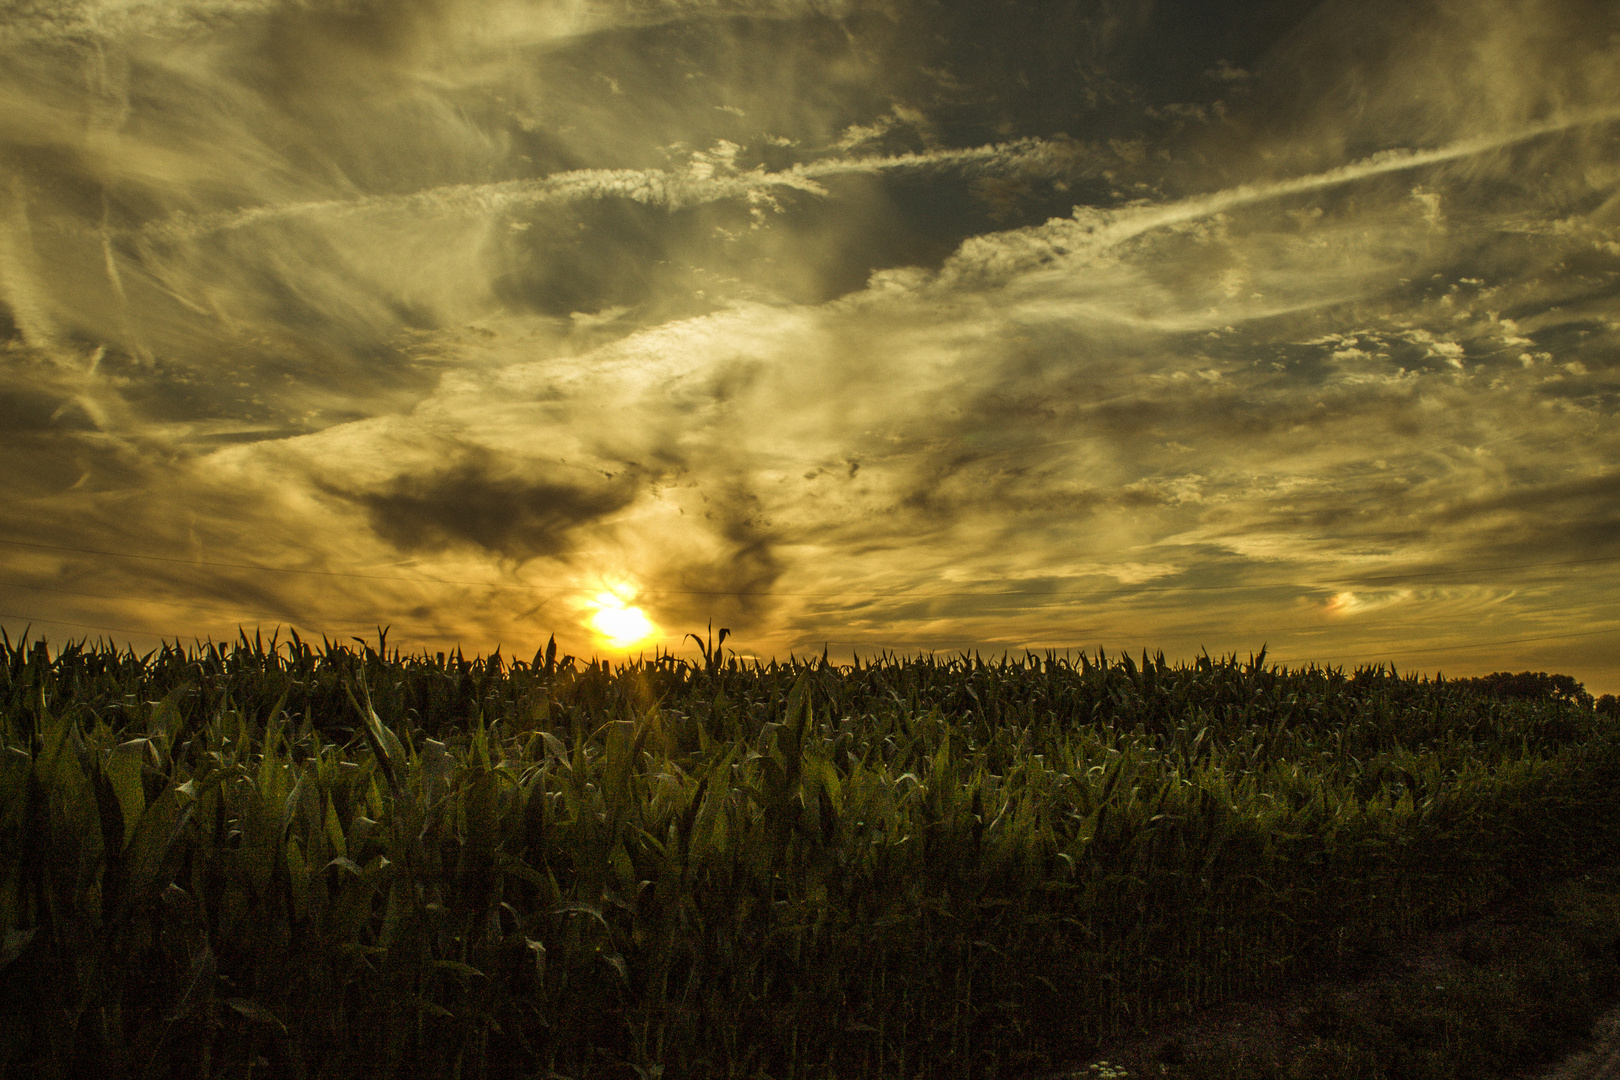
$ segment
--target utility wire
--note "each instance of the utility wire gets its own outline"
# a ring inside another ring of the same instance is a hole
[[[1620,627],[1611,627],[1604,630],[1497,640],[1465,645],[1434,647],[1415,647],[1404,641],[1385,643],[1405,646],[1405,651],[1414,655],[1462,651],[1487,647],[1545,641],[1558,641],[1620,633]],[[1334,659],[1362,659],[1370,657],[1388,655],[1387,649],[1378,652],[1353,654],[1327,653],[1326,657]]]
[[[86,592],[52,586],[5,580],[0,580],[0,587],[21,588],[83,598],[118,601],[139,600],[143,603],[177,607],[223,616],[255,615],[265,618],[286,618],[286,613],[244,608],[223,609],[185,600],[154,597],[135,597],[128,593],[114,595]]]
[[[90,629],[111,633],[128,634],[143,637],[155,637],[161,640],[168,640],[165,636],[146,629],[116,627],[73,621],[44,618],[0,612],[0,619],[12,620],[26,625],[34,623]],[[373,623],[359,624],[361,623],[346,624],[338,623],[339,627],[364,629],[375,632],[377,626]],[[175,640],[179,640],[179,636],[175,634]]]
[[[529,585],[307,569],[256,564],[148,555],[3,539],[0,544],[46,550],[187,565],[368,580],[387,580],[416,583],[559,592],[593,592],[594,587]],[[1357,582],[1401,581],[1520,570],[1602,564],[1620,562],[1620,555],[1571,560],[1561,560],[1405,574],[1350,576]],[[1452,652],[1542,641],[1574,639],[1620,632],[1620,627],[1603,630],[1487,641],[1463,645],[1414,649],[1406,640],[1392,640],[1374,645],[1399,645],[1419,654]],[[1307,582],[1274,582],[1227,585],[1119,586],[1131,596],[1148,592],[1256,591],[1271,588],[1313,587]],[[1032,596],[1043,596],[1060,603],[1068,601],[1048,589],[885,594],[873,598],[883,600]],[[834,598],[850,594],[727,590],[644,589],[643,595],[758,596],[765,595]],[[145,636],[151,631],[0,613],[0,618]],[[117,597],[20,582],[0,581],[1,585],[100,599],[132,599],[127,594]],[[831,641],[827,643],[879,649],[893,648],[902,642]],[[151,602],[222,614],[221,610],[177,600],[146,599]],[[1352,654],[1326,653],[1327,658],[1360,659],[1387,653],[1369,652]],[[274,613],[239,609],[237,613],[281,617]]]
[[[116,627],[72,621],[33,617],[0,612],[0,619],[9,619],[29,625],[36,623],[85,629],[92,629],[111,634],[116,633],[147,637],[158,637],[163,640],[162,636],[154,634],[149,630],[123,627]]]
[[[598,592],[601,587],[522,584],[398,575],[384,575],[149,555],[4,539],[0,539],[0,544],[44,550],[178,564],[364,580],[380,580],[512,590],[563,592]],[[1582,559],[1547,561],[1509,565],[1377,575],[1343,574],[1322,579],[1342,584],[1349,583],[1406,581],[1521,570],[1620,562],[1620,555]],[[1256,591],[1261,589],[1323,587],[1320,582],[1292,581],[1213,585],[1117,585],[1131,595],[1154,592]],[[806,592],[767,590],[706,590],[645,588],[639,595],[750,596],[785,596],[832,599],[848,596],[854,589],[837,592]],[[889,600],[1029,596],[1054,596],[1052,589],[945,591],[880,594],[873,598]]]
[[[1414,655],[1423,655],[1484,649],[1498,646],[1547,641],[1569,640],[1620,633],[1620,626],[1593,631],[1484,641],[1461,645],[1431,647],[1413,646],[1406,641],[1398,639],[1378,644],[1406,646],[1405,651]],[[164,638],[147,630],[26,616],[0,611],[0,619],[98,630],[105,632]],[[823,639],[824,645],[837,644],[870,649],[881,653],[897,652],[897,647],[908,643],[901,641],[863,641]],[[1307,661],[1353,660],[1389,656],[1388,648],[1373,652],[1355,653],[1322,652],[1306,656]],[[943,650],[915,641],[908,644],[918,646],[921,651],[932,653]],[[1306,651],[1280,645],[1279,652]],[[958,647],[942,651],[959,652]],[[1024,652],[1038,651],[1025,647]],[[1056,650],[1042,648],[1042,652]]]
[[[1381,645],[1406,646],[1406,651],[1416,654],[1459,651],[1538,641],[1563,640],[1620,633],[1620,625],[1601,630],[1564,634],[1484,641],[1463,645],[1432,647],[1415,646],[1407,639],[1394,639],[1383,642],[1364,643],[1376,646]],[[861,641],[817,638],[827,644],[836,644],[872,649],[891,650],[900,645],[920,646],[929,652],[942,651],[936,646],[930,646],[920,641]],[[1356,654],[1326,652],[1319,654],[1326,658],[1355,659],[1388,654],[1382,651]],[[1056,650],[1056,646],[1045,646],[1038,649],[1025,646],[1020,651],[1035,653]],[[1278,651],[1306,652],[1308,647],[1278,646]],[[1263,640],[1277,636],[1279,632],[1273,631],[1251,635]],[[1067,646],[1068,649],[1083,649],[1083,646]],[[952,652],[961,650],[952,647]]]
[[[196,566],[201,566],[356,579],[383,580],[505,588],[568,589],[573,587],[555,586],[534,586],[389,575],[382,575],[273,566],[269,565],[208,560],[186,559],[169,556],[146,555],[6,539],[0,539],[0,543],[29,548]]]

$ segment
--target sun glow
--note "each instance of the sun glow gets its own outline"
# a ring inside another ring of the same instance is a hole
[[[641,609],[630,605],[613,592],[599,592],[592,602],[597,609],[587,622],[601,639],[614,649],[628,649],[644,642],[656,632],[657,628]]]

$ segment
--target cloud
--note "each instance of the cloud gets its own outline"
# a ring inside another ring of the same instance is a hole
[[[585,652],[586,599],[605,589],[636,597],[671,642],[714,617],[762,653],[814,648],[832,638],[947,648],[1142,643],[1196,651],[1270,643],[1349,653],[1407,633],[1434,649],[1602,615],[1601,567],[1449,577],[1457,569],[1603,558],[1612,553],[1620,229],[1611,133],[1620,113],[1604,8],[1551,0],[1402,5],[1370,23],[1355,5],[1256,4],[1216,17],[1199,4],[1071,3],[987,15],[978,4],[434,2],[395,4],[80,4],[6,9],[0,96],[0,454],[20,492],[0,526],[33,542],[185,560],[146,563],[39,548],[9,564],[0,597],[15,610],[114,626],[261,615],[335,625],[396,621],[404,640],[517,641],[558,630]]]
[[[140,228],[136,234],[141,240],[190,241],[219,232],[297,218],[339,219],[357,215],[458,216],[485,219],[553,203],[616,199],[677,210],[706,203],[742,199],[779,189],[826,197],[821,178],[934,169],[962,169],[970,175],[1014,174],[1059,175],[1074,165],[1077,153],[1071,146],[1030,139],[1014,143],[886,156],[823,158],[772,173],[757,167],[743,172],[737,165],[738,145],[722,140],[711,150],[691,151],[689,161],[677,169],[576,170],[533,179],[442,186],[406,194],[366,196],[254,207],[202,215],[178,214]]]
[[[633,477],[622,477],[616,484],[544,483],[531,476],[501,477],[486,454],[473,453],[460,463],[441,468],[428,475],[405,475],[394,478],[383,491],[363,492],[354,497],[365,509],[375,532],[404,551],[435,550],[456,543],[472,544],[490,553],[518,560],[567,554],[575,531],[629,505],[635,497]]]

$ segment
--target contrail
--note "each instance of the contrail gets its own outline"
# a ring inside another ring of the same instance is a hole
[[[1077,229],[1089,235],[1090,247],[1108,247],[1155,229],[1207,217],[1231,208],[1343,184],[1375,176],[1468,157],[1554,133],[1620,119],[1620,108],[1583,113],[1498,135],[1465,139],[1431,150],[1391,149],[1328,171],[1270,183],[1244,185],[1159,206],[1128,209],[1114,212],[1094,210],[1078,220],[1049,222],[1069,233]]]
[[[723,155],[704,154],[680,170],[576,170],[539,178],[475,184],[443,185],[407,194],[286,203],[196,215],[181,213],[130,231],[146,239],[188,240],[268,222],[306,217],[335,218],[374,213],[428,213],[484,216],[543,203],[619,198],[675,209],[749,195],[751,191],[782,188],[823,196],[828,193],[816,180],[828,177],[895,170],[985,164],[1000,168],[1050,167],[1054,149],[1042,139],[1026,139],[1010,143],[965,149],[869,158],[837,158],[799,164],[782,171],[729,172]]]
[[[1055,168],[1056,147],[1044,140],[1034,138],[972,148],[865,158],[840,157],[799,164],[777,172],[733,170],[722,153],[704,153],[679,170],[585,169],[533,179],[438,186],[411,193],[277,204],[204,214],[178,214],[132,231],[143,239],[189,240],[269,222],[312,217],[329,219],[380,213],[489,215],[547,203],[619,198],[674,209],[746,196],[755,190],[786,189],[827,196],[818,179],[899,170],[981,165],[999,169]],[[1111,211],[1093,210],[1078,219],[1054,221],[1027,232],[1083,231],[1091,248],[1111,246],[1151,230],[1212,215],[1234,207],[1474,155],[1565,130],[1620,119],[1619,108],[1544,123],[1499,135],[1467,139],[1430,150],[1392,149],[1326,172],[1262,184],[1243,185],[1158,206]]]

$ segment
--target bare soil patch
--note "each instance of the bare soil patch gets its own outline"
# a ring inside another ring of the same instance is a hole
[[[1173,1080],[1310,1080],[1468,1077],[1472,1080],[1620,1080],[1620,867],[1604,864],[1575,879],[1505,897],[1472,917],[1392,945],[1360,969],[1302,982],[1286,992],[1227,1003],[1137,1036],[1105,1044],[1083,1062],[1020,1080],[1097,1080],[1164,1077]]]

